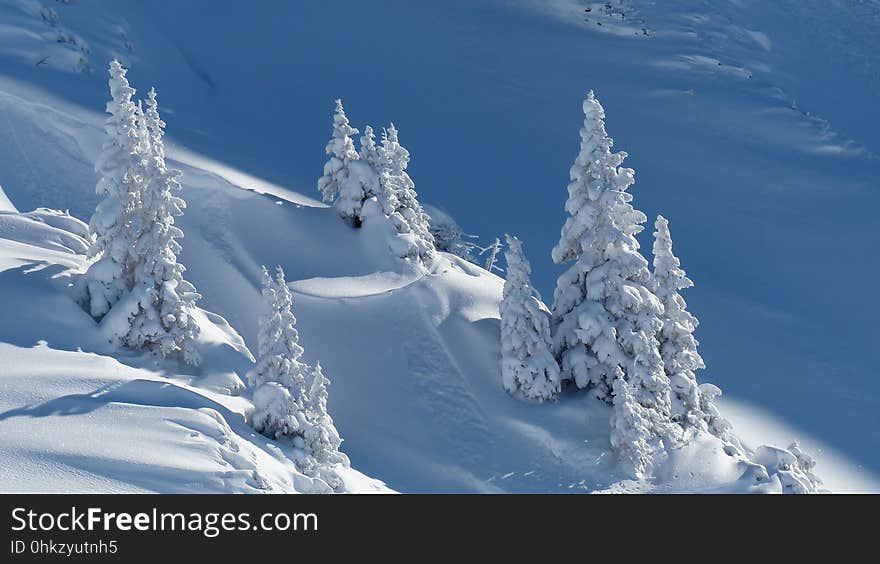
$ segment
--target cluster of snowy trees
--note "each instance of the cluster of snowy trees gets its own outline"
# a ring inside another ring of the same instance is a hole
[[[264,266],[262,270],[264,312],[260,319],[257,364],[248,374],[249,383],[253,388],[254,411],[251,417],[252,424],[257,431],[274,439],[288,442],[295,447],[295,463],[307,474],[321,479],[335,490],[343,484],[334,470],[336,463],[349,467],[348,457],[338,451],[341,439],[327,410],[327,401],[329,380],[324,376],[320,363],[310,366],[302,360],[303,351],[296,326],[296,319],[292,310],[292,295],[287,285],[283,270],[279,265],[274,279]]]
[[[155,89],[150,89],[146,101],[146,111],[142,101],[134,102],[135,89],[127,81],[125,68],[115,59],[110,65],[110,100],[107,105],[106,136],[96,168],[100,176],[96,190],[102,198],[89,222],[92,238],[87,257],[94,260],[79,282],[80,298],[84,307],[106,329],[112,340],[126,347],[150,350],[162,356],[177,356],[191,365],[200,361],[195,342],[200,331],[194,315],[196,301],[201,297],[184,277],[185,267],[177,261],[183,232],[175,225],[175,218],[182,215],[187,204],[176,194],[180,189],[180,171],[166,166],[163,139],[165,123],[160,119]]]
[[[328,158],[317,184],[325,203],[331,203],[343,218],[353,226],[358,228],[370,221],[377,220],[388,222],[395,229],[388,245],[396,256],[417,262],[427,267],[431,265],[436,251],[433,236],[429,227],[429,219],[419,202],[414,183],[407,171],[410,155],[399,140],[398,131],[393,124],[383,130],[378,145],[372,127],[366,126],[359,141],[360,150],[356,150],[353,138],[359,131],[350,125],[341,101],[337,100],[331,137],[325,149]]]
[[[160,117],[155,90],[151,88],[144,103],[134,101],[135,89],[131,87],[121,64],[115,60],[109,65],[111,99],[107,105],[106,138],[95,170],[100,174],[96,192],[102,197],[90,221],[89,267],[78,282],[79,297],[85,309],[94,317],[117,344],[139,350],[146,350],[195,365],[201,361],[197,346],[199,327],[194,316],[199,293],[183,277],[185,267],[177,261],[183,232],[174,224],[187,205],[178,195],[180,171],[166,166],[163,140],[165,124]],[[320,479],[334,491],[343,484],[333,468],[338,464],[349,466],[348,458],[338,450],[341,440],[327,409],[328,382],[319,363],[312,367],[303,362],[292,304],[292,297],[280,266],[274,278],[263,268],[263,292],[266,313],[261,317],[257,363],[247,376],[253,390],[254,410],[251,421],[256,430],[272,438],[289,442],[294,448],[294,461],[305,474]],[[398,146],[396,132],[391,128],[378,151],[398,168],[381,174],[405,174],[405,150]],[[394,195],[420,211],[414,192],[408,201],[400,180],[395,178]],[[350,131],[339,106],[338,130]],[[348,172],[330,168],[328,178],[340,178]],[[346,150],[342,139],[339,154]]]
[[[706,430],[725,440],[730,425],[719,415],[713,400],[721,391],[711,384],[698,384],[695,372],[704,367],[693,333],[699,321],[688,312],[680,291],[692,285],[674,254],[667,220],[661,216],[656,219],[653,272],[635,239],[648,218],[631,205],[632,196],[627,190],[634,182],[634,170],[621,166],[627,153],[612,151],[613,140],[606,134],[604,109],[590,90],[583,104],[585,120],[580,133],[582,147],[570,171],[566,210],[569,215],[551,255],[555,263],[573,263],[558,278],[550,320],[542,313],[529,280],[530,268],[518,239],[508,236],[507,275],[501,309],[502,370],[504,388],[531,400],[546,401],[560,392],[562,383],[589,390],[595,397],[613,406],[611,443],[636,477],[649,475],[655,454],[665,447],[684,441],[697,430]]]
[[[656,452],[701,430],[729,439],[731,426],[719,415],[713,401],[721,392],[715,385],[698,383],[695,372],[704,367],[693,333],[698,324],[679,292],[693,285],[674,254],[667,220],[660,215],[655,222],[652,271],[635,238],[648,218],[631,205],[634,170],[622,166],[627,153],[612,151],[613,141],[606,133],[604,110],[591,91],[585,101],[580,151],[570,171],[566,221],[551,257],[557,263],[572,263],[558,278],[552,310],[548,317],[529,279],[531,270],[518,238],[507,236],[507,272],[501,307],[502,379],[507,391],[538,402],[552,400],[567,383],[613,406],[611,443],[636,476],[649,475]],[[91,242],[87,255],[93,261],[79,282],[81,303],[119,345],[177,357],[190,364],[200,363],[196,342],[200,330],[194,316],[199,293],[183,276],[186,268],[177,261],[183,232],[174,224],[187,205],[178,195],[180,171],[167,167],[163,140],[165,124],[159,114],[155,89],[150,90],[145,101],[137,101],[120,62],[110,63],[110,100],[107,105],[106,138],[96,169],[100,174],[96,192],[103,197],[90,220]],[[340,437],[327,410],[327,384],[320,365],[303,363],[290,292],[280,266],[274,278],[263,268],[264,314],[261,318],[257,364],[248,374],[254,397],[253,427],[262,434],[293,444],[299,468],[335,489],[342,484],[332,467],[349,462],[339,451]],[[338,99],[323,174],[317,184],[324,197],[354,228],[379,219],[392,228],[389,246],[397,256],[430,267],[436,251],[435,238],[407,170],[410,156],[393,125],[383,130],[378,144],[371,126],[366,126],[357,150],[352,137],[359,132],[351,126]],[[502,243],[498,240],[479,252],[487,254],[486,270],[494,271]],[[447,235],[447,245],[462,240],[457,225]],[[461,245],[459,252],[471,261],[474,246]]]
[[[584,101],[580,151],[570,171],[566,220],[551,257],[556,264],[571,264],[558,278],[551,311],[547,312],[530,281],[531,268],[518,238],[506,236],[506,278],[501,305],[502,384],[510,393],[539,403],[554,399],[565,387],[586,390],[612,407],[610,443],[637,478],[650,475],[656,454],[704,430],[736,446],[729,423],[720,416],[713,400],[722,392],[715,386],[697,381],[696,372],[705,367],[693,334],[698,324],[680,293],[693,285],[675,256],[668,221],[661,215],[655,221],[652,270],[636,239],[648,218],[631,204],[634,170],[622,166],[627,154],[613,151],[613,142],[605,130],[605,112],[591,90]],[[185,267],[178,261],[183,233],[174,223],[187,206],[178,195],[180,171],[167,167],[163,140],[165,125],[159,114],[155,89],[150,90],[145,101],[136,101],[122,64],[115,60],[110,63],[110,100],[107,105],[106,138],[95,170],[100,174],[96,192],[103,197],[90,220],[89,267],[77,283],[81,304],[118,344],[198,365],[196,301],[201,297],[184,277]],[[499,238],[482,250],[469,241],[454,221],[440,221],[432,228],[407,170],[410,157],[393,124],[383,130],[378,144],[372,128],[367,125],[356,149],[353,136],[359,133],[349,122],[338,99],[323,173],[317,188],[351,226],[359,228],[375,221],[388,228],[390,249],[396,256],[429,268],[439,247],[472,261],[475,248],[487,255],[485,269],[492,272],[503,247]],[[252,426],[263,435],[292,444],[297,467],[336,490],[343,484],[335,469],[350,462],[338,449],[342,441],[327,410],[328,382],[319,363],[312,366],[303,361],[290,290],[280,265],[274,276],[262,267],[264,312],[260,318],[258,358],[247,376],[253,392]],[[810,460],[795,447],[785,456],[768,452],[779,468],[800,467],[790,480],[791,488],[808,489],[815,481]]]

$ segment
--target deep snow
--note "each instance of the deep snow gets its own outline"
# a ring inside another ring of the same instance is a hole
[[[394,120],[413,155],[413,175],[422,200],[442,205],[469,230],[488,238],[509,230],[525,240],[538,285],[548,295],[556,273],[547,256],[562,222],[566,172],[576,151],[579,99],[594,87],[607,109],[609,131],[636,170],[635,203],[650,215],[660,211],[672,221],[678,255],[697,286],[685,297],[702,323],[697,333],[709,369],[697,377],[719,384],[744,413],[773,412],[782,446],[795,437],[820,461],[817,471],[832,491],[879,489],[880,453],[876,377],[876,306],[853,287],[877,277],[877,231],[869,225],[877,203],[876,70],[870,27],[880,8],[872,2],[625,2],[626,18],[601,14],[602,27],[582,20],[585,2],[447,2],[442,10],[408,2],[346,3],[335,43],[320,39],[339,3],[277,4],[244,10],[239,2],[63,3],[11,0],[0,3],[0,172],[0,210],[65,209],[85,221],[95,205],[93,163],[100,145],[106,87],[104,68],[111,55],[121,56],[140,95],[155,83],[173,146],[169,155],[184,172],[183,262],[214,325],[215,356],[195,375],[105,347],[90,319],[65,296],[62,270],[83,266],[70,224],[23,229],[28,217],[1,215],[3,319],[0,329],[2,463],[12,482],[2,489],[185,491],[252,490],[256,471],[279,490],[292,489],[290,469],[240,423],[247,401],[227,394],[249,364],[234,335],[255,348],[259,266],[281,264],[290,278],[307,361],[321,360],[331,381],[330,408],[354,467],[400,491],[742,491],[741,469],[710,442],[694,445],[651,484],[630,483],[609,460],[604,410],[575,395],[545,409],[512,400],[501,389],[498,361],[499,278],[456,258],[420,280],[405,270],[376,241],[347,227],[314,199],[333,98],[343,96],[355,127]],[[116,433],[98,452],[78,438]],[[352,490],[380,487],[353,471]],[[147,429],[144,450],[119,448],[137,441],[137,429]],[[235,449],[257,467],[225,459]],[[41,6],[56,10],[55,24],[40,16]],[[733,417],[744,429],[757,416]],[[744,431],[751,444],[768,440]],[[58,42],[60,30],[79,40]],[[167,469],[167,454],[182,467]],[[80,73],[82,56],[93,72]]]

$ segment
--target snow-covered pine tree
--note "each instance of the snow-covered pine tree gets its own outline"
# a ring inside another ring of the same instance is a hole
[[[178,179],[182,172],[166,166],[163,140],[165,123],[159,115],[155,89],[150,89],[147,100],[147,110],[142,119],[143,133],[149,140],[150,156],[144,181],[141,188],[141,208],[136,223],[142,226],[133,244],[133,253],[137,260],[134,275],[133,297],[137,300],[137,307],[130,319],[130,329],[121,339],[122,345],[153,350],[164,356],[178,355],[187,363],[196,365],[201,361],[196,345],[199,328],[193,316],[196,301],[200,298],[193,285],[183,278],[185,267],[176,260],[182,246],[178,241],[184,234],[175,224],[175,217],[181,216],[186,206],[185,200],[173,194],[181,189]]]
[[[710,432],[725,439],[731,425],[720,416],[714,405],[714,397],[721,394],[716,386],[698,384],[695,372],[706,367],[697,349],[699,344],[692,334],[700,322],[687,309],[687,305],[679,291],[692,287],[693,283],[687,276],[673,252],[672,241],[667,219],[660,215],[655,222],[653,253],[655,292],[664,307],[663,324],[658,336],[665,371],[670,381],[672,393],[672,418],[686,429],[690,427],[703,428],[703,421]]]
[[[558,365],[551,351],[549,319],[541,309],[530,281],[531,267],[523,252],[521,240],[506,234],[507,249],[505,255],[507,266],[507,275],[503,290],[503,298],[500,305],[502,358],[502,378],[505,389],[511,393],[521,392],[524,397],[542,402],[553,398],[560,390],[560,377]]]
[[[161,118],[159,114],[157,96],[155,88],[150,88],[147,94],[147,109],[144,113],[144,124],[150,142],[151,154],[154,159],[160,159],[164,161],[165,157],[164,142],[164,135],[166,124]]]
[[[383,133],[378,153],[380,158],[377,199],[385,215],[389,218],[399,234],[395,252],[399,257],[416,259],[426,266],[432,263],[435,251],[433,238],[429,228],[429,219],[419,202],[414,183],[406,171],[410,158],[410,153],[400,144],[397,130],[392,123]]]
[[[324,167],[323,176],[319,178],[317,185],[325,203],[333,202],[334,206],[345,219],[355,226],[360,226],[360,210],[363,202],[366,198],[361,181],[357,174],[352,174],[352,165],[360,159],[352,138],[359,131],[351,126],[345,113],[341,100],[337,98],[335,112],[333,118],[333,131],[325,150],[329,158]]]
[[[306,416],[311,425],[304,436],[307,448],[319,463],[334,463],[339,462],[348,465],[348,459],[338,451],[342,441],[327,408],[328,388],[330,381],[324,376],[320,361],[310,371],[308,383],[308,400],[306,408]]]
[[[365,134],[361,139],[361,149],[356,158],[348,161],[348,176],[339,184],[339,193],[334,206],[343,218],[355,227],[361,227],[364,220],[364,206],[366,201],[374,198],[380,190],[379,185],[378,169],[380,159],[375,141],[375,136],[371,127],[366,125]]]
[[[324,166],[323,176],[318,179],[318,189],[322,194],[324,203],[332,203],[338,194],[342,183],[348,176],[348,165],[350,161],[358,159],[358,155],[351,137],[359,132],[351,126],[344,110],[341,99],[335,101],[336,106],[333,118],[333,129],[331,137],[324,151],[330,157]]]
[[[373,129],[370,125],[366,125],[364,129],[364,134],[360,139],[360,148],[359,155],[361,160],[363,161],[375,170],[378,170],[380,162],[380,158],[377,145],[375,139],[375,135]]]
[[[585,122],[580,132],[581,149],[570,172],[566,210],[570,215],[563,226],[560,240],[551,253],[555,263],[576,262],[558,278],[553,309],[553,344],[563,378],[573,381],[580,388],[591,387],[596,396],[615,405],[611,441],[638,476],[651,471],[645,461],[651,456],[644,445],[658,443],[670,418],[670,384],[664,372],[656,336],[661,327],[662,305],[651,289],[652,279],[647,260],[641,255],[635,235],[642,230],[646,217],[630,205],[632,197],[626,190],[634,181],[634,170],[620,166],[626,156],[625,152],[612,153],[613,140],[606,135],[603,108],[590,90],[583,104]],[[623,444],[633,445],[633,449],[621,450]],[[643,419],[650,422],[649,428],[641,423]]]
[[[258,341],[258,353],[256,365],[247,375],[250,384],[254,389],[254,411],[251,424],[260,432],[275,439],[300,437],[305,429],[304,397],[305,393],[305,380],[309,367],[300,360],[303,353],[296,327],[296,319],[292,312],[292,297],[286,283],[283,270],[279,265],[274,280],[265,267],[262,268],[264,312],[260,318]]]
[[[610,442],[626,469],[635,477],[645,477],[649,475],[653,466],[653,454],[655,450],[655,439],[657,434],[654,422],[656,415],[638,401],[634,387],[623,378],[616,378],[612,386],[613,399],[613,415],[611,419],[611,427]]]
[[[394,175],[399,167],[394,166],[393,162],[396,158],[395,152],[402,149],[392,145],[387,128],[382,128],[381,141],[377,148],[378,164],[378,188],[376,196],[377,203],[386,217],[391,217],[398,232],[402,229],[408,229],[401,216],[394,217],[393,215],[401,205],[398,199]],[[408,158],[408,151],[405,156]],[[398,222],[401,226],[397,227]]]
[[[292,295],[287,285],[283,270],[279,265],[274,280],[264,266],[262,272],[264,311],[259,323],[258,356],[256,366],[247,374],[249,383],[253,388],[254,411],[251,417],[252,424],[257,431],[274,439],[288,441],[300,451],[295,459],[301,470],[322,479],[335,489],[342,483],[330,466],[337,463],[349,465],[348,458],[337,450],[342,441],[327,411],[326,401],[328,384],[319,365],[313,369],[301,360],[303,353],[292,308]]]
[[[658,336],[665,371],[670,380],[673,393],[672,410],[673,420],[689,426],[699,425],[701,419],[699,391],[695,374],[696,370],[704,368],[704,362],[697,350],[698,343],[692,334],[698,324],[697,319],[686,310],[686,303],[678,291],[693,286],[672,250],[672,242],[667,220],[660,214],[655,222],[653,253],[655,292],[664,307],[663,324]]]
[[[87,257],[97,260],[90,265],[81,282],[83,286],[83,304],[95,320],[101,320],[133,284],[134,262],[131,252],[133,241],[137,234],[132,222],[139,212],[140,202],[140,186],[145,174],[146,141],[141,134],[137,118],[138,106],[131,100],[135,92],[126,78],[126,70],[115,58],[109,66],[111,99],[105,108],[109,116],[104,124],[105,138],[95,169],[100,176],[95,192],[102,197],[88,224],[93,238]]]

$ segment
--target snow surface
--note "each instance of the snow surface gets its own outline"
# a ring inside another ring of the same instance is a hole
[[[205,357],[205,366],[184,375],[179,366],[114,350],[105,343],[100,330],[88,315],[71,300],[65,288],[71,270],[82,270],[85,240],[71,231],[63,230],[22,214],[0,213],[0,286],[4,295],[4,313],[0,321],[0,466],[3,492],[53,491],[58,492],[310,492],[313,480],[299,473],[284,453],[282,446],[254,432],[244,421],[249,402],[235,394],[243,388],[239,375],[251,356],[238,334],[219,316],[201,310],[197,315],[202,331],[199,345]],[[388,491],[382,484],[354,470],[343,471],[348,491]],[[63,216],[61,221],[79,231],[86,226]],[[60,245],[65,237],[78,251]]]
[[[307,362],[320,361],[332,382],[328,405],[354,469],[344,476],[351,491],[441,491],[496,492],[773,491],[750,483],[748,472],[708,437],[674,454],[650,482],[632,482],[621,473],[608,446],[607,409],[584,396],[566,395],[556,404],[535,407],[510,397],[501,386],[498,308],[503,280],[473,265],[446,255],[436,270],[420,279],[389,254],[382,242],[351,229],[315,198],[333,99],[343,96],[354,126],[395,121],[413,154],[413,177],[422,198],[441,204],[473,232],[517,234],[527,242],[538,288],[549,289],[557,273],[547,258],[562,221],[566,172],[575,153],[580,98],[593,87],[608,111],[609,131],[636,170],[635,203],[650,215],[661,210],[676,226],[676,250],[697,286],[686,298],[701,322],[698,334],[709,370],[697,377],[722,385],[722,411],[751,444],[797,440],[818,460],[816,471],[833,491],[880,491],[876,307],[840,271],[877,279],[877,231],[870,222],[877,203],[876,58],[877,3],[627,1],[625,18],[601,13],[602,26],[583,20],[585,7],[602,3],[559,0],[450,1],[442,14],[410,2],[344,3],[346,33],[324,53],[313,48],[338,5],[292,3],[245,9],[240,2],[133,2],[2,0],[0,7],[0,282],[0,490],[14,491],[309,491],[308,478],[296,473],[275,444],[243,424],[250,403],[240,386],[256,341],[260,265],[282,265],[289,278]],[[16,209],[57,208],[86,221],[95,206],[93,163],[101,143],[107,62],[114,54],[132,67],[129,76],[141,96],[155,84],[168,130],[169,160],[184,171],[183,263],[202,298],[204,366],[188,369],[107,347],[93,321],[67,295],[68,272],[83,269],[81,225],[49,210],[16,215]],[[369,48],[378,63],[340,71],[330,62]],[[386,29],[392,23],[402,48],[365,39],[364,28]],[[40,7],[51,7],[59,16],[54,24],[41,17]]]

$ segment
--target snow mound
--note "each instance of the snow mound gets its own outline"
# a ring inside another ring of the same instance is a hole
[[[32,212],[20,213],[13,211],[0,211],[0,238],[14,241],[18,243],[75,254],[84,254],[88,246],[88,228],[86,224],[66,213],[44,208],[40,208]]]
[[[378,272],[364,276],[331,278],[319,277],[296,281],[290,284],[291,288],[299,294],[323,298],[350,298],[363,297],[391,292],[404,287],[419,278],[412,274],[402,274],[394,272]]]

